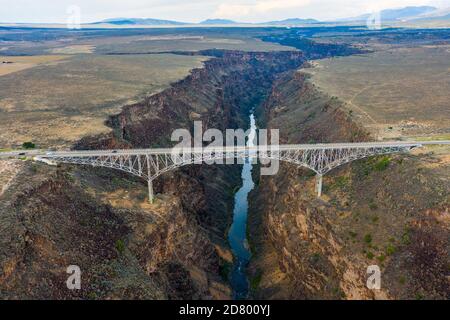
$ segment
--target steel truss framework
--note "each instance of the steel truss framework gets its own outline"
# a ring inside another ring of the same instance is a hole
[[[153,202],[153,188],[152,183],[156,178],[165,173],[187,165],[196,164],[222,162],[226,164],[235,163],[234,159],[258,158],[260,161],[265,160],[283,161],[313,170],[317,175],[317,187],[318,197],[322,196],[322,176],[337,167],[356,160],[372,156],[406,152],[422,145],[420,144],[367,144],[357,144],[303,145],[268,146],[250,147],[235,147],[191,149],[158,149],[136,150],[106,151],[96,151],[50,152],[35,159],[53,164],[63,163],[110,168],[126,172],[144,179],[148,182],[149,194],[149,200]]]

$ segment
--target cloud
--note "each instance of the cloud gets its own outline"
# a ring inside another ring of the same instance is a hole
[[[254,22],[259,22],[289,18],[314,18],[322,20],[349,17],[388,8],[412,5],[434,5],[440,7],[449,7],[450,0],[188,0],[87,0],[0,0],[0,22],[58,22],[65,23],[67,19],[66,8],[73,3],[81,8],[82,16],[82,22],[91,22],[114,17],[145,17],[195,22],[210,18],[225,18],[235,20]]]
[[[307,5],[312,1],[308,0],[258,0],[253,3],[245,4],[234,4],[226,3],[220,4],[214,15],[221,18],[231,18],[239,16],[241,17],[246,16],[253,14],[264,14],[274,10],[283,9],[297,8],[302,7]]]
[[[365,10],[370,12],[382,10],[387,9],[399,8],[409,6],[415,6],[432,5],[436,3],[438,1],[426,0],[379,0],[375,1],[369,1],[363,6]]]

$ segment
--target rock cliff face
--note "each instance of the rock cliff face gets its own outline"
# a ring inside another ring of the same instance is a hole
[[[42,165],[32,165],[24,164],[14,182],[4,195],[9,201],[0,201],[2,234],[0,292],[2,298],[74,299],[78,298],[89,299],[182,299],[225,298],[229,293],[219,276],[219,262],[215,249],[192,215],[183,206],[177,197],[168,197],[156,206],[145,205],[143,201],[136,200],[146,189],[136,180],[111,176],[109,172],[77,169],[49,168]],[[66,286],[66,268],[70,265],[78,265],[82,272],[82,291],[69,291]],[[127,206],[123,196],[115,198],[124,203],[119,204],[106,200],[116,193],[126,193],[132,190],[135,194],[128,198],[131,204]]]
[[[273,83],[282,72],[300,67],[305,60],[300,52],[262,53],[252,53],[209,51],[202,54],[218,56],[205,63],[205,68],[192,71],[192,75],[160,94],[151,97],[142,103],[125,107],[121,114],[111,118],[110,123],[115,133],[114,140],[123,141],[134,147],[167,146],[174,145],[168,140],[173,130],[180,128],[192,129],[193,121],[201,121],[204,129],[215,128],[224,131],[229,128],[246,128],[249,111],[262,103],[269,93]],[[224,269],[224,261],[230,263],[230,253],[222,254],[228,251],[226,241],[228,228],[232,220],[233,191],[240,183],[240,166],[206,166],[202,165],[186,168],[157,180],[155,187],[156,192],[163,194],[172,194],[178,199],[188,215],[198,224],[199,229],[190,234],[196,237],[203,235],[209,240],[203,247],[220,247],[219,251],[211,250],[211,255],[214,259],[215,266],[206,264],[196,267],[215,275],[219,273],[217,267]],[[197,264],[201,264],[204,256],[195,254],[190,248],[184,250],[185,254],[196,256]],[[218,254],[222,255],[219,260]]]
[[[125,107],[122,113],[111,118],[110,125],[115,128],[116,138],[123,139],[135,147],[164,146],[174,145],[169,139],[174,129],[183,128],[192,129],[194,121],[202,121],[204,129],[215,128],[222,130],[233,128],[247,128],[247,115],[250,109],[258,105],[264,100],[271,88],[274,81],[280,73],[297,68],[305,61],[301,52],[250,53],[227,51],[206,51],[201,54],[220,56],[206,62],[204,68],[194,70],[189,77],[173,85],[170,89],[150,97],[145,102]]]
[[[224,278],[227,264],[232,260],[226,241],[227,230],[232,220],[233,191],[239,184],[240,166],[193,166],[165,175],[156,181],[157,202],[153,206],[145,203],[145,185],[140,181],[116,172],[63,166],[56,169],[26,164],[15,184],[0,199],[3,232],[13,238],[2,238],[0,286],[0,296],[7,298],[21,297],[36,298],[98,298],[205,299],[230,297],[230,291]],[[204,53],[214,57],[205,63],[204,68],[193,70],[189,77],[175,84],[169,89],[135,105],[125,106],[122,113],[108,120],[114,134],[100,137],[85,137],[75,147],[79,149],[171,146],[170,135],[177,128],[192,129],[193,120],[202,121],[204,129],[247,128],[248,111],[262,103],[269,93],[273,83],[283,72],[297,68],[305,61],[300,52],[255,53],[210,51]],[[68,291],[65,285],[65,268],[71,264],[79,265],[83,273],[83,291]]]
[[[225,240],[232,219],[233,190],[239,185],[240,166],[190,166],[160,177],[154,185],[158,200],[152,205],[146,203],[146,185],[141,181],[120,173],[106,170],[64,166],[54,168],[28,163],[18,163],[13,181],[6,179],[8,186],[0,196],[0,298],[128,299],[200,299],[229,298],[231,294],[226,281],[226,266],[233,260]],[[253,194],[249,225],[249,237],[254,255],[250,270],[252,293],[255,298],[325,299],[340,298],[448,298],[449,198],[448,160],[425,154],[414,156],[395,156],[359,161],[334,171],[324,178],[325,194],[322,199],[315,199],[314,178],[309,171],[283,164],[277,176],[257,178],[258,187]],[[293,71],[306,62],[301,52],[250,53],[212,50],[200,53],[212,57],[204,66],[170,88],[139,103],[124,107],[122,112],[107,121],[113,129],[112,135],[83,138],[75,147],[81,149],[97,148],[109,149],[171,146],[170,135],[175,128],[192,129],[192,121],[202,121],[204,129],[246,128],[249,110],[256,108],[261,127],[280,128],[282,143],[305,143],[339,141],[362,141],[372,139],[338,101],[319,92],[301,72]],[[74,263],[82,269],[82,291],[71,291],[66,288],[66,268]],[[382,272],[382,291],[372,291],[366,288],[366,269],[373,264],[379,265]]]
[[[254,256],[251,265],[251,284],[254,298],[320,299],[444,299],[449,297],[450,291],[448,279],[449,249],[449,170],[448,159],[436,158],[429,154],[414,155],[398,155],[358,161],[329,173],[324,180],[324,197],[317,199],[314,190],[314,173],[284,163],[276,176],[261,177],[253,195],[249,231]],[[283,142],[296,143],[343,141],[362,141],[370,139],[369,135],[357,124],[336,98],[331,98],[318,91],[302,72],[291,72],[278,81],[260,114],[270,128],[279,128]],[[366,287],[367,269],[371,265],[378,265],[381,270],[381,290],[370,290]]]

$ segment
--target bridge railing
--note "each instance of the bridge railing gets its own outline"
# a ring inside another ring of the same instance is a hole
[[[63,163],[97,166],[120,170],[138,176],[147,180],[149,185],[149,198],[153,199],[152,181],[162,174],[185,165],[208,162],[213,163],[220,159],[229,159],[260,158],[285,161],[306,167],[316,172],[318,179],[318,194],[321,195],[322,176],[337,167],[356,160],[375,155],[405,152],[426,145],[450,145],[450,141],[407,141],[401,142],[396,141],[392,142],[331,143],[327,144],[266,145],[221,147],[187,148],[128,149],[124,150],[49,151],[45,152],[34,150],[27,153],[21,150],[4,153],[0,153],[0,157],[28,155],[32,156],[37,160],[50,164]]]

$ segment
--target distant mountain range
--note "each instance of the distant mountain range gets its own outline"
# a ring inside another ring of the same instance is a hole
[[[322,23],[321,21],[313,19],[306,19],[294,18],[277,21],[272,21],[261,23],[244,23],[226,19],[208,19],[198,23],[189,23],[169,20],[165,20],[146,18],[115,18],[93,23],[94,24],[111,24],[120,26],[123,25],[150,26],[169,26],[198,25],[203,26],[226,25],[230,26],[235,25],[254,25],[291,26]],[[402,8],[381,10],[380,15],[381,21],[395,22],[398,21],[407,21],[450,20],[450,8],[440,9],[430,6],[409,6]],[[365,21],[373,15],[368,13],[359,16],[348,18],[334,20],[334,22],[360,22]]]
[[[416,21],[418,20],[423,21],[442,20],[450,20],[450,8],[444,8],[446,9],[442,9],[434,11],[429,13],[423,14],[413,18],[412,20]]]
[[[380,16],[381,20],[388,21],[401,20],[410,17],[412,17],[438,10],[437,8],[428,6],[422,6],[420,7],[408,7],[397,9],[388,9],[380,11]],[[372,14],[368,13],[359,16],[348,18],[337,20],[340,21],[366,21]]]
[[[106,24],[121,25],[156,25],[154,26],[163,25],[184,25],[189,23],[178,22],[178,21],[165,20],[146,18],[111,18],[113,19],[108,19],[93,23],[94,24],[103,24],[108,23]]]
[[[244,23],[226,19],[208,19],[203,21],[199,23],[189,23],[169,20],[165,20],[146,18],[112,18],[93,23],[94,24],[102,24],[125,25],[159,26],[170,25],[203,25],[207,26],[216,25],[279,25],[298,25],[316,23],[320,23],[320,21],[313,19],[303,19],[295,18],[278,21],[274,21],[259,23]]]
[[[440,10],[435,7],[429,6],[411,6],[397,9],[388,9],[380,11],[380,17],[381,21],[407,21],[437,19],[441,19],[443,20],[448,19],[449,15],[448,9]],[[373,15],[368,13],[366,14],[350,18],[340,19],[336,21],[342,22],[365,21]]]
[[[309,24],[320,23],[320,21],[313,19],[305,19],[293,18],[291,19],[287,19],[279,21],[272,21],[264,23],[262,24],[271,25],[296,25]]]
[[[205,25],[225,25],[240,24],[236,22],[231,20],[223,19],[207,19],[207,20],[200,22],[200,24]]]

